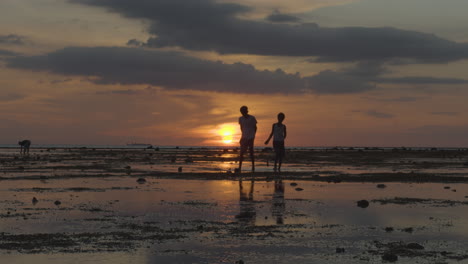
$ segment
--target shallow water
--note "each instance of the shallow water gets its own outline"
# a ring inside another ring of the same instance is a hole
[[[231,150],[213,149],[163,149],[159,151],[139,149],[32,149],[29,156],[20,156],[14,149],[0,149],[0,259],[6,263],[231,263],[242,260],[246,263],[380,263],[385,252],[398,255],[398,263],[468,263],[468,252],[465,246],[468,234],[468,183],[419,183],[381,182],[378,173],[389,173],[382,179],[390,179],[399,173],[420,173],[422,178],[434,175],[453,175],[466,177],[468,170],[468,151],[408,151],[404,152],[316,151],[305,150],[289,151],[283,167],[281,179],[273,177],[272,161],[273,152],[256,152],[256,170],[261,176],[245,172],[242,179],[227,173],[237,167],[237,154]],[[370,175],[386,188],[377,188],[377,183],[328,183],[324,180],[312,181],[299,180],[298,171],[308,175],[328,176],[341,175],[349,176]],[[162,179],[161,174],[178,172],[180,167],[183,172],[171,176],[185,179]],[[357,207],[357,201],[365,199],[370,202],[367,208]],[[407,249],[407,243],[419,243],[424,249]],[[250,163],[247,158],[243,167],[244,172],[250,171]],[[147,182],[140,184],[136,181],[143,176]],[[200,180],[205,175],[214,180]],[[39,201],[33,203],[33,196]]]
[[[363,261],[380,261],[380,253],[368,253],[372,249],[377,249],[374,241],[389,242],[402,241],[406,243],[416,242],[424,246],[426,251],[451,252],[459,257],[467,254],[464,244],[468,237],[468,184],[425,184],[385,183],[386,188],[378,188],[372,183],[321,183],[305,181],[290,181],[285,174],[282,181],[220,180],[206,181],[147,178],[145,184],[137,184],[136,178],[76,179],[37,181],[3,181],[0,190],[1,230],[0,257],[9,263],[25,263],[33,260],[37,263],[57,263],[85,261],[96,263],[233,263],[241,259],[247,263],[290,263],[291,259],[296,263],[322,263],[326,260],[336,263],[359,263]],[[13,235],[49,233],[54,234],[65,234],[77,243],[70,247],[64,247],[59,244],[43,248],[39,245],[31,249],[18,244],[16,248],[4,249],[7,243],[22,241],[18,236],[5,240],[4,233]],[[433,263],[434,258],[445,260],[440,254],[425,256],[400,257],[399,263],[413,263],[415,259],[422,263]],[[130,235],[138,234],[137,238],[117,237],[124,245],[105,245],[112,237],[102,235],[113,232],[126,232]],[[429,199],[407,204],[381,204],[378,200],[391,199],[395,197]],[[369,208],[356,207],[356,201],[363,199],[370,201]],[[83,235],[97,233],[98,237],[82,239]],[[344,253],[335,253],[337,247],[346,249]],[[181,236],[161,238],[161,234]],[[31,197],[36,197],[39,201],[33,205]],[[386,232],[385,227],[392,227],[394,231]],[[58,206],[53,203],[58,200],[62,202]]]

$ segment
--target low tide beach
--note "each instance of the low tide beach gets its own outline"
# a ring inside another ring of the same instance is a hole
[[[277,263],[463,263],[468,262],[466,243],[468,233],[468,151],[463,149],[288,149],[282,173],[274,173],[272,163],[274,155],[269,148],[256,151],[256,172],[252,174],[247,161],[240,176],[234,173],[238,154],[234,149],[212,148],[127,148],[33,148],[28,156],[20,156],[18,149],[0,148],[0,257],[4,263]]]

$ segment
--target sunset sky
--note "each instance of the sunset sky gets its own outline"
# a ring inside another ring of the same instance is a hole
[[[131,142],[150,143],[156,145],[237,145],[240,131],[237,124],[240,106],[246,105],[258,121],[257,146],[262,146],[279,112],[285,112],[288,131],[287,146],[405,146],[468,147],[468,0],[458,0],[223,0],[0,0],[0,144],[13,144],[21,139],[28,139],[37,144],[125,144]]]

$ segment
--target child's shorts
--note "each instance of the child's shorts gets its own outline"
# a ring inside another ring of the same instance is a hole
[[[285,148],[284,141],[273,141],[273,147],[275,152],[280,154],[282,158],[283,157],[285,156]]]

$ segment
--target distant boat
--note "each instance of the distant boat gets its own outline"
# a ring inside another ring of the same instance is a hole
[[[127,143],[127,146],[138,147],[152,147],[152,144],[144,143]]]

